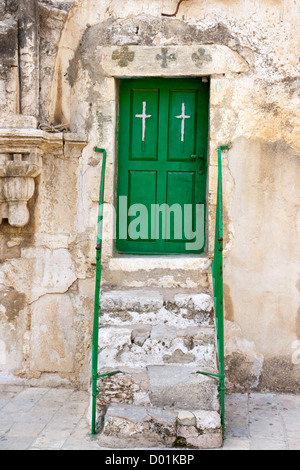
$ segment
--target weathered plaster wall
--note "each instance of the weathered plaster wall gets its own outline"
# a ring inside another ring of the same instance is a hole
[[[299,45],[299,0],[188,0],[182,3],[177,18],[162,18],[161,13],[174,13],[177,0],[75,1],[39,0],[40,31],[39,46],[39,121],[57,124],[67,123],[73,133],[87,133],[88,143],[82,154],[50,151],[43,157],[43,168],[31,206],[31,221],[27,227],[16,230],[5,224],[1,226],[1,302],[0,369],[3,376],[14,376],[62,382],[72,380],[84,386],[88,383],[93,299],[95,226],[102,156],[93,152],[95,144],[108,150],[104,255],[103,285],[185,287],[210,289],[209,263],[207,259],[177,262],[173,257],[168,261],[151,261],[146,268],[144,260],[129,261],[115,256],[111,236],[113,222],[109,211],[115,200],[115,172],[118,77],[129,76],[137,70],[131,52],[140,65],[139,76],[178,74],[180,64],[170,63],[164,68],[153,59],[150,48],[165,48],[179,56],[184,46],[225,51],[223,57],[194,64],[193,75],[211,76],[209,199],[210,205],[210,241],[213,237],[216,179],[216,151],[219,145],[232,144],[230,151],[224,155],[225,267],[224,272],[225,292],[227,385],[231,390],[272,389],[300,391],[300,365],[293,358],[300,339],[299,234],[300,228],[299,191],[300,178],[299,163]],[[18,83],[6,75],[0,75],[0,94],[6,101],[2,108],[18,114]],[[8,33],[14,42],[15,15],[12,3],[0,33],[0,39]],[[113,60],[113,51],[123,51],[128,59]],[[226,68],[218,68],[226,58]]]

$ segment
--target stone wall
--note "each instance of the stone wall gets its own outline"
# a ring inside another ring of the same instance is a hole
[[[24,380],[39,383],[75,383],[82,387],[88,387],[90,375],[90,354],[95,270],[94,261],[95,229],[102,155],[92,151],[95,145],[106,149],[108,154],[105,206],[103,287],[135,287],[198,288],[211,289],[210,266],[213,242],[218,146],[231,143],[231,150],[223,155],[224,173],[225,253],[224,283],[226,326],[225,346],[226,350],[227,385],[230,390],[281,390],[300,391],[300,369],[298,353],[300,346],[299,307],[300,303],[299,260],[300,217],[299,204],[299,41],[297,32],[300,6],[299,1],[257,0],[187,0],[182,3],[176,17],[163,17],[161,13],[174,13],[177,0],[75,1],[43,0],[37,1],[38,38],[32,28],[18,46],[17,2],[1,0],[0,45],[2,64],[0,72],[0,127],[6,130],[0,139],[17,138],[11,127],[33,128],[22,134],[27,143],[34,129],[36,144],[42,153],[43,166],[40,175],[35,178],[35,191],[28,203],[30,222],[20,229],[9,225],[5,217],[1,226],[0,373],[4,380]],[[210,113],[208,197],[209,208],[207,256],[197,259],[143,260],[117,256],[112,239],[116,165],[116,128],[118,104],[118,78],[128,76],[184,76],[209,77],[211,90]],[[34,128],[35,122],[57,125],[66,124],[72,134],[49,134]],[[31,39],[35,44],[29,58],[26,49]],[[22,124],[20,114],[28,116],[27,125]],[[8,154],[7,144],[2,143],[1,152]],[[176,55],[176,61],[167,61],[169,54]],[[166,60],[156,60],[165,50]],[[35,75],[28,73],[33,63]]]

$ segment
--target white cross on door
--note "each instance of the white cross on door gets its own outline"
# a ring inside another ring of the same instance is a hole
[[[146,112],[146,103],[147,102],[143,101],[143,110],[142,114],[136,114],[135,117],[137,118],[141,118],[142,120],[142,139],[143,143],[145,141],[146,125],[146,119],[152,117],[152,115],[147,115]]]
[[[191,116],[186,115],[185,112],[185,103],[182,103],[182,111],[181,115],[177,116],[174,116],[178,119],[182,119],[181,126],[181,142],[184,142],[185,128],[185,120],[191,118]]]

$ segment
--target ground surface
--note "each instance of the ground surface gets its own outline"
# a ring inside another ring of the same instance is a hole
[[[102,450],[98,437],[91,437],[87,417],[90,399],[89,394],[85,392],[68,389],[34,388],[12,385],[0,385],[0,450]],[[300,396],[277,394],[233,394],[226,396],[226,437],[222,450],[300,450]],[[116,442],[112,442],[111,446],[116,448]]]

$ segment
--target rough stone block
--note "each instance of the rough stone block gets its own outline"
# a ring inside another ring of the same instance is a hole
[[[36,129],[37,127],[37,121],[36,117],[32,116],[28,116],[13,114],[14,115],[10,115],[0,116],[0,128],[7,129]]]
[[[193,412],[196,418],[196,425],[199,430],[203,431],[208,430],[213,431],[217,431],[221,429],[221,419],[219,413],[212,411],[201,410],[197,410]]]
[[[74,368],[74,353],[75,337],[73,313],[73,305],[68,295],[51,294],[53,295],[45,295],[32,304],[32,320],[31,318],[32,327],[31,340],[32,344],[31,351],[31,369],[42,372],[73,372]]]
[[[156,325],[168,324],[168,326],[185,327],[194,325],[209,326],[213,326],[213,305],[211,296],[207,294],[176,294],[172,299],[167,291],[164,296],[158,291],[128,289],[103,292],[101,298],[101,312],[102,316],[101,320],[103,324],[107,323],[116,325],[130,323],[128,324],[140,323]]]
[[[180,330],[179,335],[176,328],[172,326],[162,325],[153,326],[152,331],[150,325],[137,325],[131,327],[127,326],[105,326],[99,329],[99,333],[100,361],[103,367],[116,367],[134,365],[134,367],[146,367],[147,365],[168,364],[194,364],[202,368],[215,369],[215,351],[214,338],[209,331],[206,335],[206,328],[202,336],[196,327],[195,336],[191,330]]]
[[[183,365],[154,365],[147,368],[150,382],[150,399],[153,406],[163,407],[165,406],[186,409],[198,409],[218,411],[219,407],[217,383],[213,378],[204,376],[196,373],[198,369],[194,367]]]
[[[186,426],[195,426],[196,424],[196,419],[195,415],[191,412],[187,410],[181,410],[178,414],[177,418],[177,422],[181,425]]]
[[[116,291],[103,292],[101,298],[101,311],[104,312],[116,311],[121,312],[131,311],[134,312],[143,312],[156,311],[160,309],[163,305],[163,298],[158,291],[129,290],[120,291],[116,290]]]
[[[183,308],[191,308],[196,311],[210,311],[212,306],[211,303],[212,300],[210,296],[206,294],[178,294],[174,296],[174,301],[176,306]]]
[[[222,445],[222,434],[221,430],[217,432],[211,432],[203,433],[199,432],[197,428],[192,426],[179,426],[177,429],[177,444],[191,448],[204,449],[211,449],[220,448]]]
[[[211,296],[207,294],[178,294],[174,296],[174,303],[169,303],[167,307],[170,311],[171,309],[175,312],[179,312],[182,317],[189,319],[194,319],[198,324],[210,326],[213,322],[213,304]]]
[[[99,56],[101,66],[108,76],[110,75],[117,76],[121,73],[128,77],[135,76],[145,76],[145,74],[151,76],[161,76],[165,68],[168,68],[168,75],[175,76],[181,76],[186,74],[188,63],[189,69],[189,75],[195,76],[202,75],[209,75],[213,73],[224,73],[228,71],[238,72],[247,71],[249,67],[245,60],[238,54],[227,47],[222,45],[206,45],[199,48],[197,45],[187,47],[175,46],[169,48],[153,47],[141,48],[137,46],[126,46],[113,48],[105,47],[99,49]],[[171,54],[172,60],[167,59],[163,54]]]
[[[210,449],[222,447],[222,440],[221,423],[218,413],[199,410],[194,411],[180,410],[175,410],[167,408],[158,408],[149,406],[145,407],[130,405],[113,404],[106,411],[103,422],[102,434],[100,437],[100,443],[103,438],[113,438],[114,446],[118,446],[119,442],[125,441],[128,447],[147,447],[152,446],[181,447],[205,449]]]
[[[149,392],[149,378],[146,369],[142,369],[126,367],[119,367],[118,369],[121,373],[114,375],[101,378],[98,382],[98,387],[99,393],[97,401],[98,406],[102,407],[104,405],[106,406],[112,403],[116,403],[142,405],[150,405]],[[116,371],[116,368],[103,368],[98,372],[101,374]]]
[[[147,445],[151,442],[171,446],[175,440],[176,432],[176,423],[177,411],[161,409],[157,410],[150,407],[147,408],[135,406],[113,405],[107,410],[103,432],[103,436],[114,436],[120,438],[130,439],[134,438],[135,446]]]
[[[203,449],[210,449],[222,447],[222,434],[221,421],[219,413],[212,411],[197,410],[192,412],[187,412],[187,416],[182,411],[178,414],[177,421],[177,427],[176,431],[177,437],[177,443],[189,447]]]
[[[131,338],[132,343],[136,344],[139,346],[143,346],[145,342],[149,337],[150,336],[151,326],[149,325],[138,325],[132,329]]]
[[[159,324],[161,325],[154,325],[151,331],[151,338],[160,341],[167,339],[171,340],[176,338],[177,334],[177,331],[175,327],[164,324]]]

